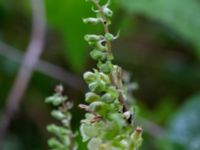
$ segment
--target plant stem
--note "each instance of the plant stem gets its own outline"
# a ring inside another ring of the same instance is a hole
[[[103,25],[105,34],[108,33],[110,33],[109,28],[107,24],[107,20],[105,14],[103,13],[103,9],[102,8],[96,0],[91,0],[95,5],[100,12],[99,11],[101,18],[102,16],[103,20],[102,25]],[[106,40],[106,43],[109,54],[110,55],[112,56],[112,46],[110,41]]]
[[[123,95],[123,91],[122,93],[123,88],[122,81],[122,71],[120,70],[117,76],[118,76],[117,79],[118,80],[116,84],[116,81],[114,81],[114,78],[112,74],[110,76],[112,83],[112,84],[120,90],[120,94],[119,98],[121,103],[123,107],[123,112],[124,112],[128,111],[128,107],[126,103],[125,97]],[[91,0],[95,5],[99,11],[100,16],[103,18],[103,22],[102,23],[104,30],[105,34],[108,33],[110,33],[109,28],[107,23],[107,19],[103,11],[102,6],[100,6],[100,4],[95,0]],[[108,40],[106,40],[106,44],[107,48],[109,54],[107,55],[112,56],[112,46],[110,41]]]

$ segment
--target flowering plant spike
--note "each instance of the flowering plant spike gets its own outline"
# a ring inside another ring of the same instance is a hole
[[[88,150],[138,150],[142,143],[142,128],[135,126],[134,117],[134,106],[132,100],[131,90],[135,87],[135,84],[130,84],[130,76],[118,66],[112,63],[113,58],[111,42],[118,38],[119,34],[113,35],[109,30],[109,26],[111,23],[110,17],[113,15],[113,11],[109,8],[110,4],[110,0],[105,4],[101,5],[99,0],[87,0],[85,1],[93,3],[92,11],[95,13],[96,17],[91,17],[83,19],[83,22],[87,24],[102,24],[104,31],[104,35],[91,34],[87,34],[84,38],[92,48],[90,55],[97,63],[97,69],[93,69],[92,71],[88,71],[84,73],[83,77],[89,88],[89,92],[85,94],[85,101],[88,105],[82,104],[78,106],[86,111],[85,118],[81,120],[80,131],[83,142],[87,142],[87,146]],[[77,144],[73,141],[74,135],[70,128],[71,115],[68,111],[70,104],[66,100],[67,98],[62,96],[61,92],[57,92],[54,96],[47,99],[46,101],[51,103],[56,106],[62,105],[62,107],[52,112],[52,115],[63,123],[63,127],[59,127],[55,125],[49,125],[48,130],[58,136],[59,140],[54,138],[49,141],[50,147],[54,150],[72,150],[77,149]]]

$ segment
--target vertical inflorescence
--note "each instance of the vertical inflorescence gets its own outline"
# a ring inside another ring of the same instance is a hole
[[[102,24],[104,31],[104,35],[88,34],[84,38],[93,49],[90,53],[91,57],[97,62],[97,68],[84,73],[83,77],[90,91],[84,95],[87,105],[81,104],[78,106],[87,112],[85,115],[85,119],[81,120],[80,132],[82,136],[83,142],[87,142],[88,150],[138,150],[142,143],[142,128],[135,126],[134,118],[134,104],[133,106],[131,91],[135,88],[135,84],[130,84],[130,77],[128,73],[124,71],[119,66],[112,64],[113,57],[111,44],[113,40],[117,39],[118,35],[116,36],[110,33],[109,28],[111,21],[110,19],[113,14],[112,10],[109,8],[110,0],[106,4],[102,5],[100,4],[100,0],[86,0],[93,3],[92,11],[97,15],[94,17],[83,19],[83,23],[98,24]],[[63,86],[58,86],[54,95],[46,99],[46,102],[56,106],[58,109],[52,111],[52,116],[62,122],[61,126],[53,124],[48,126],[48,131],[53,133],[56,137],[49,140],[48,144],[52,150],[74,150],[78,148],[77,144],[74,141],[74,135],[71,129],[70,123],[71,121],[71,114],[68,112],[72,105],[62,93],[63,91]]]
[[[121,67],[117,66],[112,63],[113,58],[111,44],[113,40],[117,39],[118,35],[116,36],[110,33],[109,26],[111,23],[110,17],[112,17],[113,13],[109,7],[110,3],[110,0],[104,5],[100,5],[100,0],[86,0],[93,3],[92,11],[97,15],[94,17],[83,19],[83,23],[98,24],[102,24],[104,31],[104,35],[88,34],[84,38],[93,49],[90,54],[93,59],[97,61],[97,69],[93,69],[93,71],[89,71],[84,74],[84,79],[88,85],[90,92],[86,93],[85,100],[89,105],[85,105],[81,104],[79,106],[87,111],[85,119],[81,121],[81,126],[80,128],[83,139],[84,142],[88,141],[88,149],[91,150],[137,150],[140,146],[142,142],[142,128],[134,126],[134,116],[133,118],[134,111],[133,106],[129,105],[130,99],[129,101],[128,89],[124,86],[123,81],[123,73]]]
[[[54,110],[52,110],[51,115],[56,119],[62,122],[62,125],[59,126],[54,124],[48,125],[47,128],[48,131],[55,135],[56,136],[50,139],[49,139],[48,143],[49,147],[53,150],[77,150],[76,143],[74,143],[74,135],[71,129],[71,115],[69,111],[70,108],[71,110],[72,104],[65,95],[64,97],[62,93],[63,91],[63,87],[60,85],[56,87],[55,91],[56,93],[52,96],[51,96],[46,99],[46,103],[49,103],[53,105],[53,106],[57,108]]]

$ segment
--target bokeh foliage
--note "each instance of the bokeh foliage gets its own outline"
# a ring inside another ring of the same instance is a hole
[[[180,36],[179,38],[183,40],[183,43],[188,43],[192,44],[195,48],[197,56],[199,57],[200,53],[200,38],[199,34],[200,22],[200,18],[198,17],[200,13],[200,6],[198,1],[194,0],[150,0],[152,1],[146,0],[125,0],[121,1],[119,0],[120,4],[130,13],[138,14],[143,15],[151,19],[153,19],[164,25]]]

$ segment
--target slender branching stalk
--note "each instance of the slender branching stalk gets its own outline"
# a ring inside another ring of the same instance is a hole
[[[49,103],[53,105],[57,109],[52,110],[51,115],[56,119],[61,121],[63,123],[60,126],[53,124],[47,126],[47,130],[57,136],[50,139],[49,138],[48,144],[52,150],[76,150],[76,144],[74,141],[74,133],[72,132],[71,125],[71,115],[69,111],[70,108],[71,110],[72,104],[65,95],[64,97],[62,93],[63,91],[63,87],[60,85],[55,88],[55,93],[54,95],[49,97],[46,99],[46,103]]]
[[[120,67],[112,63],[113,57],[111,44],[113,40],[117,39],[118,35],[114,36],[109,30],[109,26],[111,23],[110,17],[112,17],[113,13],[109,7],[110,3],[110,0],[105,4],[101,5],[99,0],[86,0],[92,2],[95,7],[92,9],[96,15],[96,18],[87,18],[83,20],[85,23],[98,24],[102,24],[104,29],[104,35],[89,34],[85,36],[85,39],[93,49],[90,54],[93,59],[97,61],[97,68],[92,71],[89,71],[84,74],[84,79],[88,85],[90,92],[86,93],[86,97],[85,99],[88,105],[81,104],[80,107],[84,109],[88,112],[85,117],[85,119],[81,121],[81,133],[83,137],[83,141],[88,141],[88,149],[91,150],[111,149],[130,150],[137,150],[141,144],[142,140],[141,136],[142,132],[142,128],[134,126],[134,108],[131,104],[128,108],[130,102],[128,98],[130,98],[128,94],[128,90],[123,84],[123,77],[124,73]]]
[[[110,0],[104,5],[100,4],[100,0],[86,0],[93,4],[92,11],[95,13],[95,17],[92,17],[83,19],[83,23],[94,24],[102,24],[104,31],[103,35],[91,34],[85,35],[85,39],[92,48],[90,55],[97,63],[97,68],[84,73],[83,77],[88,86],[89,90],[85,95],[85,100],[87,104],[81,104],[78,106],[86,111],[85,118],[81,120],[80,131],[82,136],[83,142],[87,142],[87,146],[88,150],[138,150],[142,143],[142,128],[135,126],[134,106],[132,100],[131,90],[135,88],[135,84],[130,84],[130,78],[127,72],[123,71],[119,66],[112,63],[114,58],[112,52],[112,41],[118,39],[119,33],[115,36],[110,32],[109,27],[111,23],[110,19],[114,12],[109,8],[110,4]],[[49,145],[53,148],[57,146],[54,150],[71,150],[77,147],[73,140],[74,135],[70,128],[70,124],[71,116],[68,111],[68,102],[66,105],[66,98],[62,96],[61,92],[59,90],[54,96],[47,99],[47,102],[49,102],[56,106],[61,105],[63,106],[51,114],[55,117],[63,122],[64,128],[53,125],[49,125],[48,129],[59,137],[61,142],[55,139],[49,141]],[[69,142],[63,143],[63,138]]]

